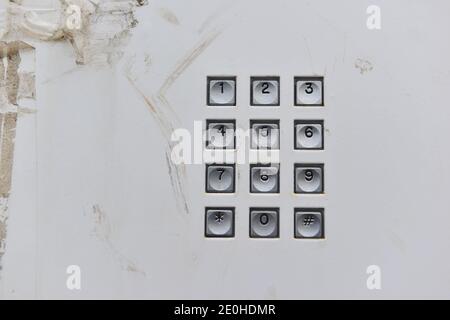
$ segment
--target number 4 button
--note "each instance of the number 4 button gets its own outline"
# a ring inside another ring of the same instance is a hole
[[[323,106],[324,102],[323,77],[295,77],[294,80],[294,106]]]

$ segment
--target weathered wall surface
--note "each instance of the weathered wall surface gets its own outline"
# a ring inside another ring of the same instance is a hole
[[[335,1],[203,0],[184,1],[84,0],[0,0],[0,298],[283,298],[450,297],[449,259],[445,255],[450,242],[447,224],[450,151],[445,147],[450,134],[448,104],[444,94],[450,83],[449,44],[442,38],[450,24],[446,15],[450,5],[444,1],[399,1],[382,3],[383,25],[381,31],[369,31],[366,27],[366,2],[354,0],[342,4]],[[209,118],[234,118],[240,127],[247,128],[249,119],[281,119],[281,195],[256,197],[248,193],[248,165],[238,166],[237,193],[230,196],[204,195],[204,165],[175,166],[170,160],[172,130],[181,127],[192,130],[194,121]],[[292,115],[285,110],[292,107],[292,79],[294,75],[321,75],[325,76],[325,109],[296,109],[296,118],[326,120],[326,150],[323,154],[294,154],[292,148]],[[317,205],[318,201],[326,208],[327,241],[305,243],[292,238],[292,207]],[[292,163],[320,161],[326,165],[326,193],[323,198],[292,195]],[[248,208],[252,206],[279,206],[281,211],[280,240],[262,241],[248,238]],[[238,76],[238,107],[217,110],[205,106],[205,76],[222,74]],[[204,239],[203,222],[204,206],[236,206],[236,239]],[[281,76],[281,108],[249,108],[249,77],[255,75],[277,75]],[[377,263],[383,268],[383,291],[366,290],[366,266]],[[81,290],[68,290],[66,269],[73,264],[81,268]],[[80,8],[81,24],[77,25],[74,8]],[[423,218],[435,223],[424,228]]]

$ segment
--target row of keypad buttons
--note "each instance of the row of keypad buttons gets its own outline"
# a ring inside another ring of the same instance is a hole
[[[323,120],[294,120],[294,148],[300,150],[304,149],[317,150],[323,149],[324,145],[324,124]],[[280,120],[250,120],[250,127],[251,131],[250,138],[250,149],[280,149]],[[220,120],[206,120],[207,135],[206,136],[206,147],[209,149],[235,149],[236,145],[236,139],[235,135],[236,127],[236,121],[231,119],[222,119]]]
[[[250,78],[250,106],[280,106],[280,77],[274,76],[259,76]],[[308,77],[294,77],[294,106],[323,106],[324,96],[323,81],[323,77],[314,76]],[[236,106],[236,77],[223,77],[211,76],[207,78],[207,105],[212,106]]]
[[[324,238],[324,208],[294,208],[294,237],[305,239],[317,239]],[[279,208],[250,208],[249,213],[249,236],[252,238],[279,238],[279,233],[280,213]],[[205,237],[234,237],[235,233],[235,209],[232,207],[207,207],[205,210]]]
[[[294,193],[324,193],[324,164],[307,164],[299,163],[294,165]],[[280,168],[279,164],[250,164],[250,193],[279,193]],[[235,164],[206,164],[206,193],[235,193],[235,182]]]

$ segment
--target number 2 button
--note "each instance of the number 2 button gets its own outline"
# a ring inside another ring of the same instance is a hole
[[[295,95],[294,102],[295,106],[324,106],[323,99],[324,94],[323,87],[323,77],[294,77],[294,89]]]
[[[279,95],[280,97],[280,81],[279,77],[251,77],[251,97],[250,101],[252,106],[279,106],[280,104]]]

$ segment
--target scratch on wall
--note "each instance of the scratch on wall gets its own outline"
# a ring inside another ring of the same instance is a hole
[[[93,228],[93,232],[96,237],[104,243],[108,250],[118,262],[122,270],[129,272],[135,273],[142,276],[146,276],[146,273],[139,268],[136,263],[127,257],[115,247],[111,239],[111,236],[113,229],[108,217],[104,210],[96,203],[92,208]]]
[[[35,50],[23,42],[12,42],[10,43],[0,42],[0,270],[1,268],[1,260],[6,250],[8,211],[8,204],[12,183],[12,177],[16,128],[18,116],[20,110],[19,101],[23,98],[34,98],[34,76],[32,72],[28,70],[24,71],[19,70],[21,59],[20,54],[21,50]]]
[[[196,59],[221,33],[218,29],[214,29],[198,42],[194,47],[190,49],[178,63],[177,62],[172,70],[164,80],[158,91],[148,97],[139,86],[137,78],[130,73],[134,62],[127,66],[125,73],[129,82],[143,100],[156,121],[166,142],[165,156],[168,167],[168,172],[171,184],[174,191],[178,207],[187,214],[189,213],[189,208],[185,191],[185,167],[183,164],[175,165],[171,159],[171,151],[174,145],[171,139],[171,135],[174,129],[179,127],[177,115],[170,104],[166,96],[170,88],[183,73]]]

